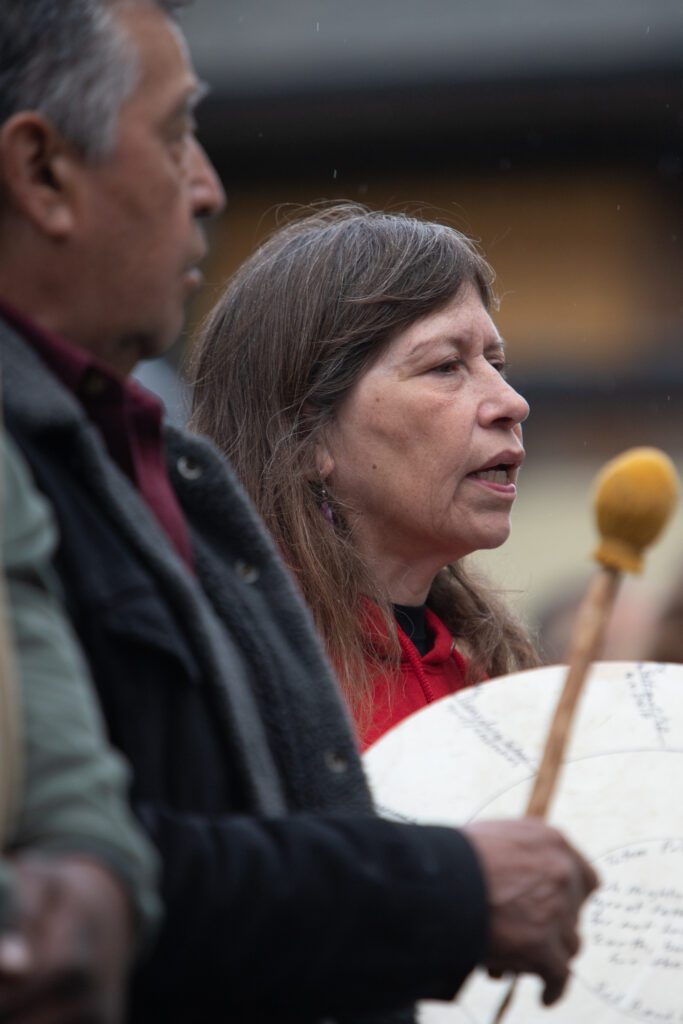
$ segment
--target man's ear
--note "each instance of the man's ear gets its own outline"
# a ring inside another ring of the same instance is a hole
[[[72,169],[77,157],[73,150],[45,117],[33,111],[22,111],[9,118],[0,129],[0,183],[8,204],[14,207],[42,233],[57,241],[67,237],[74,227],[72,184]]]

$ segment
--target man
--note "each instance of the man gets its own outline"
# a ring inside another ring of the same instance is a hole
[[[196,220],[221,209],[222,188],[193,135],[192,109],[201,90],[167,3],[132,0],[0,0],[0,296],[4,301],[0,347],[8,424],[58,513],[63,542],[57,563],[71,615],[90,664],[112,738],[133,764],[133,804],[161,852],[166,919],[155,953],[139,973],[133,991],[130,1017],[135,1021],[306,1020],[398,1010],[420,997],[451,998],[474,965],[540,973],[548,1003],[559,997],[576,947],[576,913],[596,881],[593,872],[559,835],[537,822],[480,824],[463,831],[392,824],[373,817],[351,731],[307,613],[239,487],[209,443],[160,425],[160,413],[150,398],[124,378],[139,358],[161,353],[177,334],[205,247]]]
[[[55,1024],[83,1019],[110,1024],[122,1018],[125,975],[144,925],[147,932],[157,916],[152,854],[130,819],[125,803],[126,773],[119,757],[107,748],[85,665],[57,597],[50,562],[54,553],[56,533],[50,511],[10,441],[0,435],[2,559],[6,586],[0,587],[11,635],[3,635],[0,767],[3,785],[7,777],[21,776],[3,798],[3,826],[2,847],[8,850],[0,866],[0,1018],[4,1020],[42,1020],[47,1012]]]

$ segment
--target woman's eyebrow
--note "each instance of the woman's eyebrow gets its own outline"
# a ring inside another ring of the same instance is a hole
[[[412,344],[405,354],[406,358],[411,359],[419,357],[425,349],[430,349],[440,345],[447,345],[454,348],[464,344],[469,344],[468,339],[463,335],[461,336],[450,333],[445,333],[438,335],[431,335],[417,341]]]
[[[420,357],[426,349],[431,349],[441,345],[456,349],[463,347],[468,348],[474,343],[474,339],[467,330],[459,334],[448,332],[428,336],[413,343],[405,353],[404,358],[411,361]],[[488,354],[494,352],[505,355],[505,342],[502,337],[498,336],[484,344],[484,352]]]
[[[487,355],[494,352],[504,355],[506,354],[506,345],[503,338],[499,337],[494,341],[492,341],[485,346],[484,350]]]

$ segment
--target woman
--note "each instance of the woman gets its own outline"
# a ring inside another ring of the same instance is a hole
[[[507,539],[518,471],[522,461],[521,424],[528,414],[528,404],[506,383],[504,346],[488,312],[492,304],[492,271],[470,241],[451,228],[405,216],[371,212],[357,205],[344,204],[315,212],[275,233],[236,273],[204,327],[193,357],[194,429],[213,438],[231,460],[297,578],[340,677],[365,747],[410,712],[471,682],[538,663],[531,642],[506,610],[466,574],[460,559],[477,549],[497,547]]]

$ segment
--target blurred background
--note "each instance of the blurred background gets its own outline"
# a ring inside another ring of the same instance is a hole
[[[193,310],[188,333],[217,296],[226,277],[276,224],[279,206],[346,197],[378,208],[418,210],[453,224],[479,240],[497,275],[501,306],[497,321],[508,344],[512,381],[533,405],[525,436],[527,451],[511,540],[499,551],[476,558],[533,622],[588,576],[594,540],[590,506],[591,479],[604,459],[633,444],[659,444],[683,467],[683,2],[677,0],[342,0],[199,0],[182,15],[196,64],[213,91],[200,110],[200,137],[217,166],[229,195],[226,213],[212,229],[212,256],[206,268],[207,285]],[[624,623],[613,657],[639,657],[652,613],[683,568],[683,512],[653,554],[642,580],[625,596]]]

